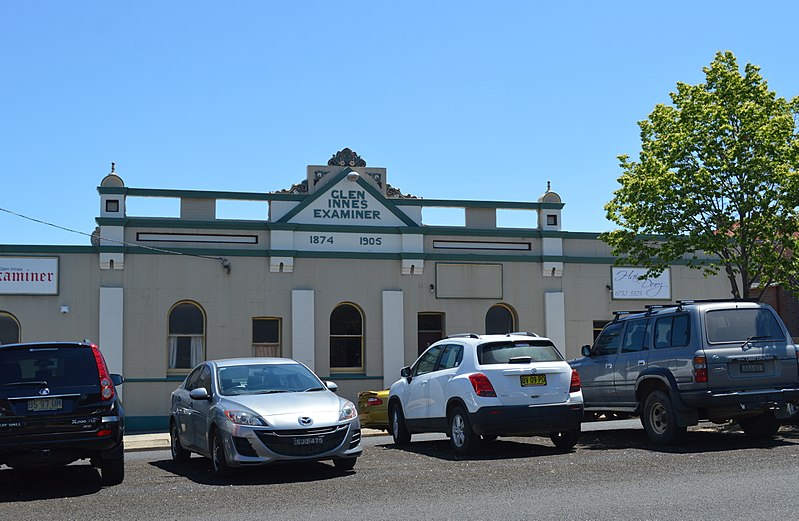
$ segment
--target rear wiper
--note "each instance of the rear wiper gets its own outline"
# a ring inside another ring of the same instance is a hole
[[[769,336],[765,335],[762,335],[758,336],[753,336],[746,339],[746,340],[741,346],[742,349],[746,348],[752,341],[766,340],[772,338]]]
[[[517,356],[515,357],[511,357],[508,362],[512,364],[516,363],[520,363],[524,364],[533,362],[532,361],[532,357],[530,356]]]
[[[45,381],[27,381],[23,382],[12,382],[3,384],[1,385],[10,386],[48,386],[48,383]]]

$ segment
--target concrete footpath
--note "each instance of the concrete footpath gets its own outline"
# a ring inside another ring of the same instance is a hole
[[[134,451],[167,450],[170,446],[170,439],[168,433],[146,433],[142,434],[128,434],[124,436],[125,452]],[[365,428],[361,430],[362,437],[366,437],[388,435],[386,431]]]

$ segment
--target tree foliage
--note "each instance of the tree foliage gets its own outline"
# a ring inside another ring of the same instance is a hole
[[[622,174],[618,180],[621,186],[605,207],[609,219],[621,228],[601,235],[621,262],[647,267],[649,276],[659,274],[671,263],[682,261],[708,275],[725,271],[734,298],[760,297],[770,284],[794,285],[798,272],[799,220],[797,214],[799,203],[799,136],[797,132],[799,96],[788,101],[771,91],[755,65],[747,64],[742,75],[732,52],[719,52],[709,67],[705,67],[706,82],[698,85],[677,84],[677,91],[670,94],[672,105],[657,105],[647,119],[640,122],[641,148],[638,162],[625,155],[619,157]]]

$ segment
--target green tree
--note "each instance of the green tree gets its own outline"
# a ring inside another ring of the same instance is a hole
[[[705,67],[706,82],[698,85],[677,84],[677,91],[670,94],[672,105],[658,104],[646,120],[640,121],[641,151],[637,162],[624,155],[618,157],[623,172],[618,181],[621,186],[605,206],[607,217],[622,228],[601,235],[613,249],[613,254],[622,257],[617,261],[646,267],[648,276],[660,274],[670,263],[682,261],[708,275],[724,271],[729,280],[732,295],[736,298],[760,298],[770,284],[779,284],[796,289],[799,245],[799,181],[796,174],[799,161],[799,136],[797,132],[799,96],[787,101],[770,91],[757,66],[747,63],[742,76],[733,52],[718,52],[709,67]]]

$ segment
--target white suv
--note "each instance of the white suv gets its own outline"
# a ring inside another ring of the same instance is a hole
[[[481,440],[492,440],[499,436],[549,436],[558,448],[569,450],[575,446],[580,436],[580,427],[583,416],[583,401],[578,373],[569,366],[550,340],[531,333],[512,333],[505,335],[484,335],[468,334],[451,336],[432,344],[412,365],[401,370],[402,378],[391,386],[389,397],[389,426],[396,445],[409,444],[412,433],[441,432],[448,434],[454,451],[460,455],[477,449]]]

